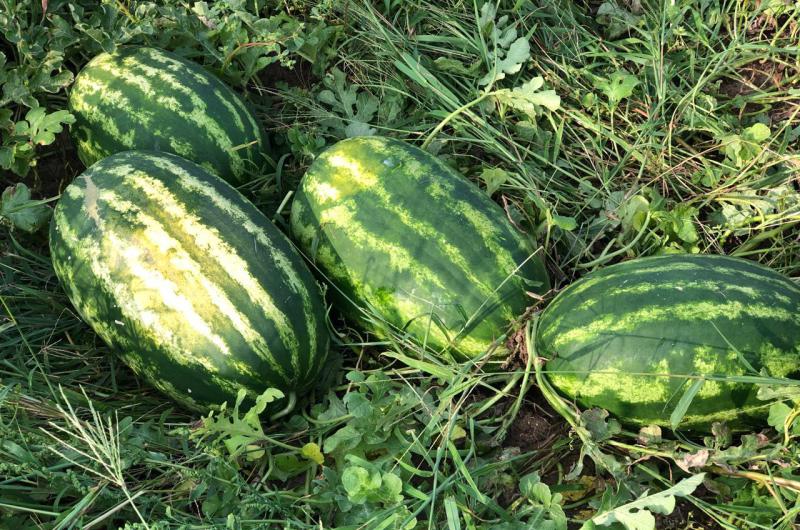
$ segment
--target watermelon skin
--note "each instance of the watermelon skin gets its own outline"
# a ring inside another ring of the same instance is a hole
[[[241,387],[252,399],[269,387],[300,395],[312,389],[327,361],[328,341],[324,303],[320,287],[291,243],[268,219],[226,182],[190,161],[165,153],[132,151],[115,154],[91,166],[67,188],[56,206],[50,232],[50,246],[55,272],[79,314],[134,371],[181,404],[200,411],[227,400],[231,405]]]
[[[432,155],[399,140],[380,137],[358,137],[340,141],[316,158],[301,182],[291,209],[291,229],[301,248],[342,294],[344,312],[358,319],[379,336],[386,336],[390,329],[403,329],[434,350],[448,349],[464,360],[485,353],[532,301],[526,291],[541,293],[549,289],[549,280],[541,259],[508,220],[502,209],[476,187]],[[380,318],[365,318],[355,305]]]
[[[670,414],[694,380],[686,380],[687,375],[739,376],[752,374],[740,360],[737,350],[756,371],[764,369],[773,377],[797,377],[800,373],[800,288],[790,280],[755,262],[717,255],[667,255],[623,262],[594,272],[563,290],[542,314],[537,328],[537,354],[549,359],[545,368],[550,382],[558,390],[584,407],[602,407],[630,425],[670,425]],[[756,399],[757,385],[706,380],[691,404],[679,428],[708,431],[713,421],[726,421],[731,427],[740,428],[766,424],[770,402]]]
[[[173,153],[195,162],[231,182],[242,182],[248,173],[257,170],[263,160],[261,152],[267,147],[266,138],[254,115],[239,96],[217,78],[198,65],[160,49],[144,47],[123,47],[112,53],[103,53],[92,59],[77,76],[69,96],[69,109],[76,119],[70,130],[80,159],[87,167],[112,154],[128,150],[153,150]]]

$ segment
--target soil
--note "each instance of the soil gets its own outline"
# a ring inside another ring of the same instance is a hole
[[[312,73],[312,64],[304,60],[298,60],[292,69],[283,66],[277,62],[269,64],[256,75],[262,88],[274,88],[280,83],[285,83],[291,87],[296,87],[306,89],[311,89],[320,79]]]
[[[521,410],[510,427],[503,446],[512,447],[518,447],[522,452],[537,450],[549,444],[554,433],[563,431],[563,422],[553,417],[536,404]]]
[[[786,79],[795,77],[797,73],[787,68],[787,64],[768,59],[755,61],[737,70],[738,78],[727,78],[721,83],[719,91],[722,95],[732,98],[739,96],[747,96],[754,93],[776,90],[784,90],[795,85],[794,81],[786,83]],[[773,124],[789,120],[797,111],[798,104],[793,101],[780,101],[769,104],[768,114]],[[759,106],[748,102],[743,110],[748,113],[759,112]]]
[[[689,502],[683,501],[679,501],[671,515],[656,515],[656,528],[660,530],[716,530],[724,528],[706,515]]]
[[[9,171],[0,171],[0,190],[21,182],[31,188],[32,198],[37,199],[49,198],[60,194],[73,178],[82,172],[85,167],[79,158],[66,130],[57,136],[54,144],[39,149],[39,157],[36,162],[36,166],[32,167],[25,177],[21,177]]]

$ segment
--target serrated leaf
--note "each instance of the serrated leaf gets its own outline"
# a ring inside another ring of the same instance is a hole
[[[499,80],[504,79],[506,75],[516,73],[520,71],[524,63],[530,59],[530,45],[527,38],[523,36],[513,40],[505,52],[500,51],[505,47],[501,39],[498,39],[497,46],[493,55],[494,61],[489,72],[478,81],[479,86],[489,85]],[[511,33],[506,33],[507,36],[516,37],[516,29]],[[501,58],[500,59],[500,55],[505,55]]]
[[[352,425],[347,424],[325,440],[323,446],[324,453],[331,453],[337,451],[341,453],[349,450],[357,446],[362,441],[362,433]]]
[[[26,120],[28,124],[28,132],[32,144],[39,145],[50,145],[55,139],[55,134],[61,133],[64,124],[71,124],[75,122],[75,118],[72,114],[65,110],[59,110],[48,115],[43,107],[38,107],[30,110],[26,115]]]
[[[359,121],[352,121],[344,128],[345,135],[349,138],[363,136],[371,136],[376,133],[376,129],[371,127],[367,124]]]
[[[608,439],[621,432],[621,427],[618,421],[613,418],[609,418],[609,414],[607,410],[596,408],[592,408],[582,412],[579,419],[580,424],[588,430],[594,441],[603,441]]]
[[[501,168],[485,168],[479,176],[486,186],[486,193],[491,196],[504,184],[508,181],[509,173]]]
[[[639,83],[638,78],[624,71],[620,70],[612,74],[608,79],[598,78],[594,80],[594,86],[600,90],[607,98],[611,107],[616,107],[618,103],[632,95],[634,89]]]
[[[4,190],[0,204],[0,216],[6,219],[14,227],[27,232],[36,232],[45,225],[49,218],[51,213],[51,209],[40,201],[30,199],[30,189],[22,182],[12,187],[9,187]]]
[[[626,530],[656,530],[656,522],[653,513],[665,515],[672,513],[675,507],[676,497],[685,497],[691,494],[703,481],[705,474],[701,473],[683,480],[665,491],[645,496],[607,512],[595,516],[590,520],[594,525],[607,526],[617,523],[621,523]],[[583,529],[591,528],[584,524]]]
[[[256,398],[256,402],[241,418],[238,410],[248,395],[244,389],[239,390],[236,401],[232,410],[228,410],[227,403],[223,404],[220,410],[216,415],[213,411],[202,420],[202,426],[196,429],[192,434],[192,438],[205,438],[210,437],[221,440],[233,460],[244,454],[248,460],[257,460],[263,456],[264,452],[257,444],[263,441],[265,437],[259,415],[265,411],[268,404],[285,396],[279,389],[269,388]]]
[[[543,78],[539,77],[535,77],[522,85],[511,90],[507,89],[503,89],[495,91],[493,96],[498,103],[502,106],[509,107],[524,113],[532,119],[534,119],[542,113],[542,107],[552,112],[560,109],[560,97],[552,90],[538,91],[544,84]]]

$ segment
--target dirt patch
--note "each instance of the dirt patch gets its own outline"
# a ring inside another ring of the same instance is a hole
[[[312,64],[304,60],[300,60],[295,63],[294,68],[288,68],[277,62],[268,65],[258,73],[257,77],[261,87],[266,89],[275,88],[279,83],[284,83],[291,87],[296,87],[306,89],[310,89],[320,80],[312,73]]]
[[[732,99],[737,98],[744,98],[754,94],[775,91],[785,92],[798,84],[794,81],[786,81],[796,77],[796,73],[793,68],[788,68],[787,64],[768,59],[753,62],[737,70],[737,77],[731,77],[724,79],[719,88],[720,94]],[[745,100],[742,110],[746,113],[755,113],[765,109],[772,123],[779,123],[788,120],[796,119],[799,106],[797,101],[785,99],[768,103],[756,104]]]
[[[504,445],[518,447],[523,451],[527,451],[539,449],[548,442],[555,430],[560,430],[558,426],[554,426],[554,419],[546,417],[538,407],[534,406],[533,408],[521,410],[510,427]]]
[[[757,92],[782,87],[786,69],[786,65],[767,59],[753,62],[737,70],[738,78],[729,78],[723,81],[720,86],[720,93],[732,98],[738,96],[748,95]]]
[[[84,170],[84,165],[79,159],[66,129],[57,136],[54,144],[40,148],[37,152],[39,156],[36,162],[25,177],[21,177],[9,171],[0,171],[0,189],[22,182],[31,189],[33,198],[49,198],[60,194],[67,185],[79,174]]]
[[[685,501],[679,501],[674,510],[670,515],[656,515],[656,528],[660,530],[716,530],[724,528],[689,502]]]

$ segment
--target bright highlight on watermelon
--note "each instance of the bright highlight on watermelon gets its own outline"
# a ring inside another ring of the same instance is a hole
[[[584,407],[604,407],[625,423],[640,426],[651,424],[670,426],[673,413],[681,401],[690,402],[679,428],[708,431],[714,421],[726,421],[731,427],[765,426],[770,402],[756,399],[758,386],[736,377],[757,376],[763,371],[775,378],[796,378],[800,373],[800,288],[784,276],[754,262],[717,255],[670,255],[633,260],[595,271],[562,291],[538,320],[537,354],[551,360],[545,365],[551,384]]]
[[[344,296],[340,308],[365,323],[380,336],[386,336],[389,330],[405,331],[434,350],[447,349],[466,359],[486,353],[533,301],[528,292],[545,293],[550,283],[540,255],[508,220],[504,211],[479,189],[435,157],[402,141],[380,137],[359,137],[340,141],[317,158],[305,175],[292,205],[291,220],[293,234],[307,255]]]
[[[221,81],[198,65],[163,50],[145,47],[123,47],[112,53],[102,53],[87,64],[76,78],[69,97],[69,109],[77,121],[70,129],[80,158],[87,167],[111,154],[128,150],[153,150],[173,153],[193,161],[231,182],[242,182],[247,174],[256,171],[262,162],[262,152],[267,146],[265,137],[254,115],[241,98]]]
[[[134,371],[181,404],[200,411],[226,400],[232,405],[241,387],[253,398],[269,387],[301,395],[315,386],[328,355],[328,335],[325,323],[325,307],[320,288],[291,243],[264,215],[227,183],[192,162],[171,154],[133,151],[112,155],[89,168],[68,187],[56,207],[50,233],[50,245],[56,273],[77,311]]]

